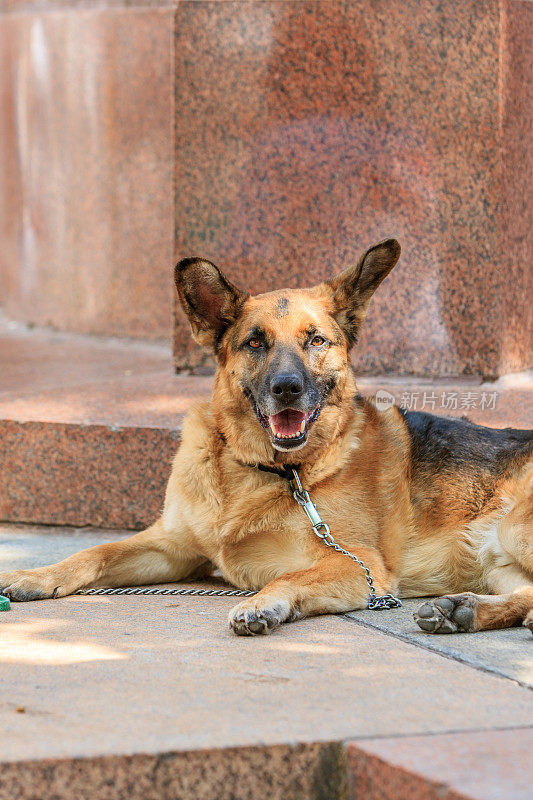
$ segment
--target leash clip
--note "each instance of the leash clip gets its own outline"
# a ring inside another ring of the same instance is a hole
[[[324,541],[324,543],[331,546],[335,543],[329,527],[322,519],[308,492],[304,490],[297,472],[294,468],[292,471],[294,476],[291,480],[291,486],[295,500],[301,505],[309,519],[317,537]]]

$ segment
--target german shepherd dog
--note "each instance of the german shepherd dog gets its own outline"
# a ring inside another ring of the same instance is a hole
[[[394,593],[404,598],[440,596],[421,605],[414,619],[428,633],[467,632],[524,625],[533,630],[533,431],[487,429],[460,419],[447,419],[394,407],[382,412],[358,393],[349,357],[373,294],[400,258],[400,244],[391,238],[370,248],[353,268],[314,288],[275,291],[253,297],[235,287],[212,262],[194,257],[179,262],[175,272],[177,290],[197,342],[215,351],[217,366],[212,400],[193,407],[183,425],[182,442],[173,464],[162,515],[150,528],[118,543],[95,546],[52,566],[0,574],[1,593],[20,601],[66,596],[82,588],[172,582],[211,572],[216,566],[231,585],[259,592],[239,603],[229,614],[229,626],[238,635],[267,634],[283,623],[310,616],[365,608],[370,591],[361,566],[319,541],[284,476],[289,465],[297,465],[300,479],[338,543],[364,561],[372,574],[377,594]]]

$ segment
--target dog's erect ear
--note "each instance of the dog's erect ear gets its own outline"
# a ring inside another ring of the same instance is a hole
[[[223,333],[236,319],[244,303],[249,295],[241,291],[228,281],[219,269],[211,262],[198,258],[187,258],[177,264],[175,270],[175,281],[181,304],[191,324],[193,336],[199,344],[210,347],[215,347]]]
[[[351,348],[357,339],[359,329],[366,315],[370,299],[377,288],[397,263],[401,250],[400,244],[395,239],[387,239],[377,244],[366,251],[359,261],[356,266],[349,268],[323,285],[331,295],[333,306],[333,314],[337,322],[343,331]]]

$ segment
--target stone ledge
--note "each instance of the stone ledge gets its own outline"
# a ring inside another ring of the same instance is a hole
[[[151,524],[161,507],[172,459],[179,443],[182,420],[192,404],[210,398],[213,376],[172,375],[169,347],[126,340],[98,338],[11,326],[0,318],[0,362],[3,382],[0,391],[0,519],[22,522],[138,529]],[[386,376],[360,379],[359,388],[365,395],[374,396],[379,389],[387,391],[399,402],[413,398],[417,408],[444,414],[467,415],[473,421],[495,427],[527,427],[530,420],[533,373],[507,376],[494,383],[484,385],[475,380],[446,379],[424,380],[407,377]],[[455,392],[457,408],[440,407]],[[475,408],[461,405],[474,396]],[[481,407],[482,396],[489,398],[489,407]],[[491,396],[495,396],[494,409],[490,405]]]
[[[94,800],[246,800],[302,800],[324,798],[328,800],[345,800],[346,755],[341,743],[318,743],[204,750],[146,755],[35,761],[24,763],[1,764],[0,781],[0,794],[23,800],[69,800],[90,796]]]
[[[170,349],[164,346],[117,339],[96,338],[38,330],[32,331],[4,322],[0,324],[0,360],[2,375],[0,396],[0,518],[14,521],[69,525],[96,525],[108,528],[141,528],[151,523],[161,508],[172,459],[178,446],[182,420],[191,403],[209,396],[211,381],[172,375]]]
[[[15,521],[79,526],[96,525],[107,528],[143,529],[155,520],[161,509],[173,457],[179,443],[179,430],[138,427],[113,428],[97,425],[84,425],[0,420],[0,519]]]
[[[230,634],[225,617],[235,601],[228,598],[184,597],[75,597],[25,604],[13,603],[10,612],[0,614],[0,702],[3,738],[0,759],[0,796],[22,800],[70,800],[74,797],[101,800],[346,800],[419,800],[525,800],[531,781],[532,693],[508,679],[486,673],[481,663],[473,667],[417,646],[413,621],[404,641],[376,629],[375,614],[363,612],[355,623],[342,616],[324,616],[287,625],[268,637],[241,639]],[[0,524],[0,561],[3,568],[33,567],[61,559],[79,549],[126,536],[126,532],[28,527]],[[510,659],[528,661],[526,631],[490,631],[493,648],[500,646]],[[397,610],[380,612],[384,623],[392,629]]]
[[[88,758],[52,759],[1,764],[0,791],[19,800],[67,800],[89,796],[96,800],[254,800],[396,800],[403,798],[422,800],[530,800],[532,770],[528,767],[533,741],[533,729],[522,728],[517,730],[489,731],[351,742],[322,742],[190,751]]]
[[[488,731],[444,734],[435,736],[398,738],[356,742],[348,745],[349,780],[351,788],[349,798],[371,800],[397,800],[402,797],[414,800],[530,800],[533,774],[531,755],[533,744],[533,727],[514,730]]]

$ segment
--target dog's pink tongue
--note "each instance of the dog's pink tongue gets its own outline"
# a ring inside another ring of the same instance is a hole
[[[269,416],[269,423],[277,435],[293,436],[299,432],[302,423],[306,417],[306,413],[290,409],[287,409],[277,414]]]

